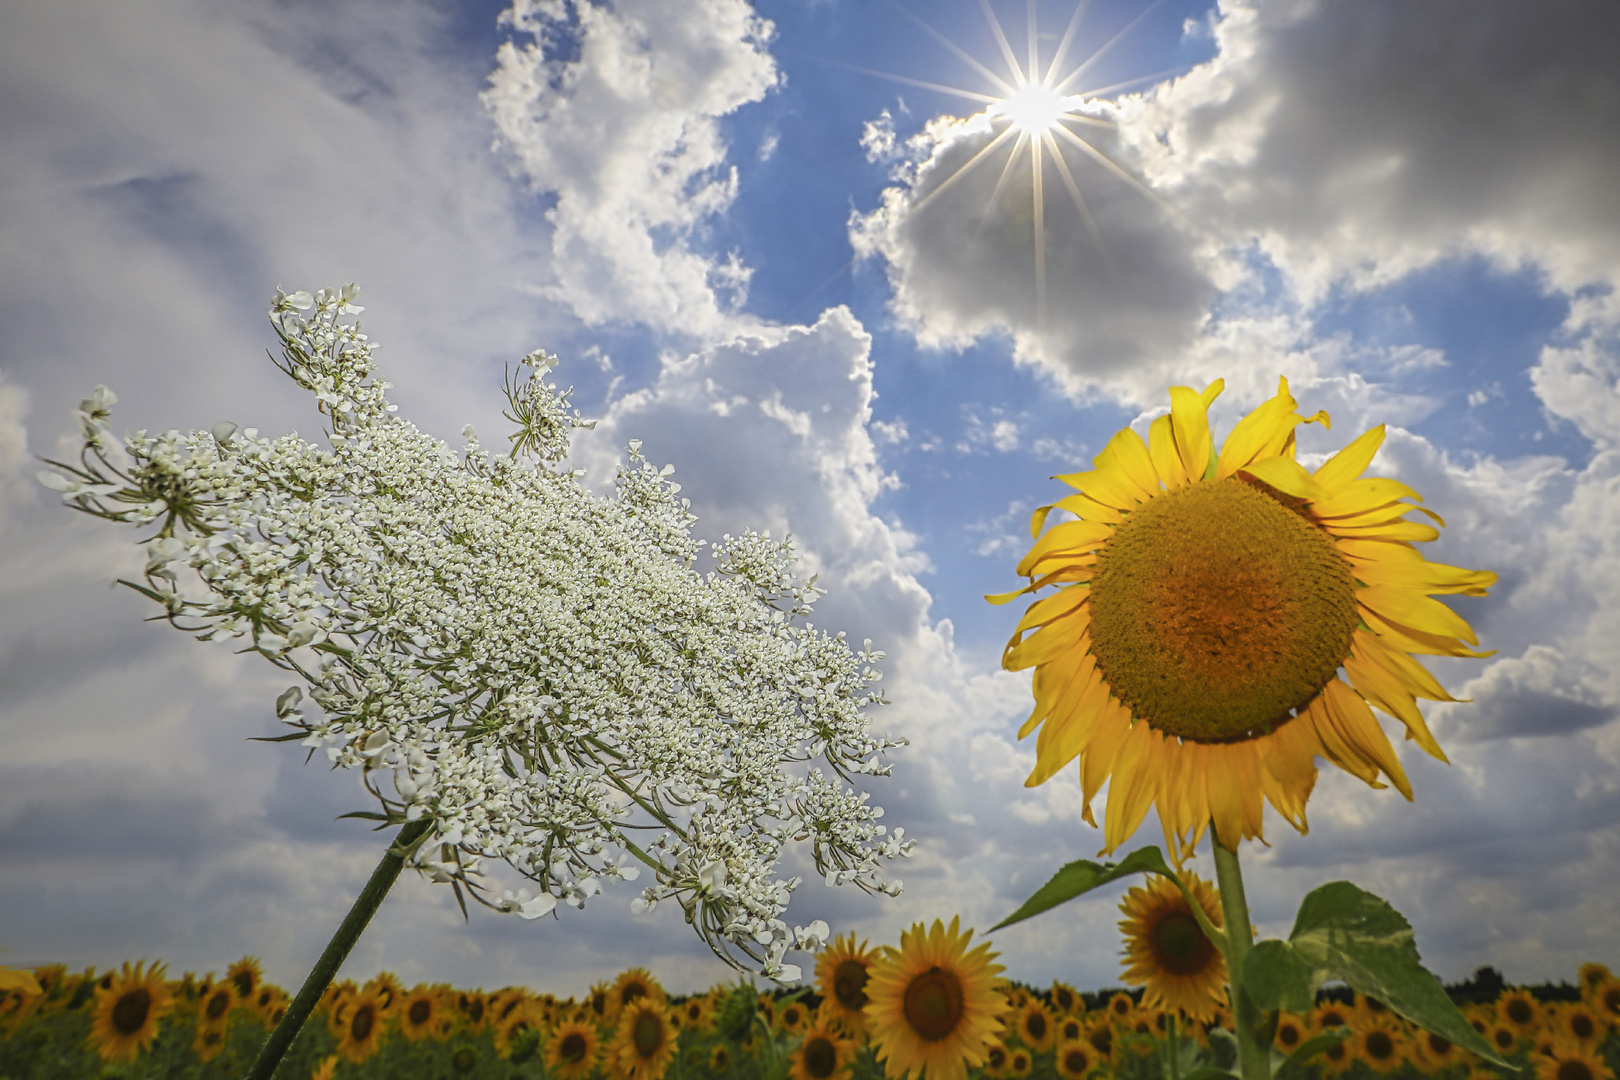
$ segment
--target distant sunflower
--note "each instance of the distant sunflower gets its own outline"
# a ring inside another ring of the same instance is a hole
[[[797,1035],[809,1025],[810,1018],[809,1011],[801,1001],[796,1000],[783,1003],[776,1011],[776,1024],[779,1030],[790,1035]]]
[[[507,1012],[504,1019],[497,1022],[495,1026],[494,1046],[499,1056],[509,1059],[525,1049],[532,1049],[534,1038],[545,1029],[546,1025],[542,1010],[538,1003],[525,999],[514,1008]]]
[[[645,998],[662,1007],[666,1004],[667,998],[664,990],[655,978],[643,968],[636,967],[625,970],[617,977],[610,991],[608,1001],[608,1019],[616,1019],[631,1003]]]
[[[1503,994],[1497,1001],[1497,1018],[1512,1027],[1522,1036],[1530,1036],[1540,1024],[1542,1008],[1529,991],[1521,988],[1511,990]]]
[[[876,1056],[885,1062],[889,1076],[906,1076],[925,1069],[927,1080],[965,1080],[967,1065],[983,1065],[987,1048],[1001,1030],[1006,1001],[996,986],[995,976],[1005,968],[995,963],[987,941],[968,951],[972,931],[959,932],[959,918],[954,918],[948,929],[937,919],[929,930],[920,922],[902,934],[900,948],[885,947],[884,957],[873,965],[865,990],[870,999],[864,1013]]]
[[[1182,892],[1168,877],[1150,876],[1145,885],[1130,888],[1119,906],[1127,917],[1119,923],[1126,942],[1124,981],[1129,985],[1144,987],[1142,1006],[1177,1009],[1200,1021],[1211,1018],[1215,1009],[1226,1003],[1226,968],[1218,949],[1204,932]],[[1190,871],[1182,878],[1212,924],[1219,928],[1223,923],[1218,892]]]
[[[1299,1016],[1285,1012],[1278,1015],[1272,1044],[1284,1055],[1290,1054],[1306,1040],[1308,1028],[1306,1022]]]
[[[360,992],[344,1011],[344,1018],[336,1050],[346,1059],[355,1064],[363,1062],[372,1056],[378,1048],[386,1018],[376,991],[368,988]]]
[[[999,1041],[993,1041],[985,1048],[985,1061],[983,1067],[984,1074],[993,1080],[997,1080],[1004,1076],[1007,1064],[1008,1052],[1004,1044]]]
[[[1054,1062],[1057,1073],[1066,1080],[1083,1080],[1099,1063],[1092,1048],[1082,1040],[1058,1044]]]
[[[1013,1018],[1013,1028],[1018,1037],[1032,1050],[1038,1052],[1049,1049],[1055,1041],[1056,1026],[1048,1010],[1040,1000],[1032,999],[1016,1012]]]
[[[311,1076],[311,1080],[333,1080],[339,1060],[339,1055],[333,1054],[323,1059]]]
[[[96,992],[93,1017],[89,1041],[104,1061],[132,1061],[157,1038],[159,1020],[172,1005],[172,996],[163,977],[164,965],[156,964],[146,970],[144,961],[133,967],[126,961],[120,973],[104,977]]]
[[[440,993],[436,990],[420,984],[407,994],[402,995],[400,1007],[398,1014],[400,1030],[408,1041],[417,1041],[433,1035],[443,1009]]]
[[[1566,1006],[1557,1013],[1554,1022],[1555,1034],[1571,1040],[1584,1047],[1591,1048],[1602,1042],[1606,1031],[1606,1026],[1589,1006],[1578,1002]]]
[[[730,1050],[723,1043],[713,1047],[709,1056],[709,1070],[712,1075],[723,1075],[729,1071],[731,1062]]]
[[[226,979],[230,981],[236,990],[238,1001],[245,1004],[252,1002],[262,982],[262,969],[257,958],[252,956],[245,957],[229,966],[226,973]]]
[[[1086,1008],[1084,1000],[1078,992],[1070,985],[1061,981],[1054,981],[1050,991],[1050,997],[1054,1010],[1061,1015],[1069,1015],[1083,1013]]]
[[[236,1005],[238,1000],[234,983],[228,979],[208,987],[198,999],[197,1022],[200,1026],[214,1026],[222,1028],[226,1026],[231,1009]]]
[[[1550,1052],[1542,1055],[1536,1066],[1536,1080],[1614,1080],[1615,1075],[1597,1049],[1584,1048],[1570,1041],[1555,1040]]]
[[[1351,1009],[1330,1001],[1317,1006],[1312,1013],[1312,1023],[1318,1032],[1328,1031],[1335,1028],[1349,1026],[1353,1013]]]
[[[199,1023],[196,1027],[192,1045],[193,1054],[200,1063],[206,1064],[219,1054],[223,1048],[228,1028],[223,1025],[211,1025]]]
[[[1100,1060],[1112,1060],[1114,1047],[1113,1024],[1107,1015],[1100,1016],[1089,1025],[1085,1034],[1086,1041],[1097,1053]]]
[[[596,1066],[600,1043],[594,1024],[577,1020],[564,1022],[553,1031],[544,1051],[544,1059],[550,1075],[560,1080],[583,1080],[591,1074]]]
[[[456,1007],[468,1030],[475,1032],[483,1030],[488,1011],[488,1005],[485,995],[479,992],[461,992],[456,999]]]
[[[609,1074],[617,1080],[656,1080],[664,1075],[676,1049],[676,1035],[668,1022],[662,1001],[649,995],[642,995],[626,1003],[619,1015],[617,1035],[608,1053]]]
[[[1085,1038],[1088,1022],[1080,1017],[1069,1015],[1063,1017],[1057,1022],[1056,1031],[1056,1038],[1059,1043],[1074,1042]]]
[[[1525,1039],[1515,1027],[1505,1022],[1499,1020],[1494,1024],[1490,1025],[1486,1036],[1487,1040],[1498,1053],[1505,1057],[1514,1053]]]
[[[1611,1025],[1620,1022],[1620,978],[1610,977],[1591,990],[1585,1001],[1600,1018]]]
[[[1583,991],[1591,987],[1595,987],[1613,977],[1607,965],[1597,962],[1588,962],[1581,965],[1578,971],[1578,982]]]
[[[362,992],[371,992],[375,996],[379,1010],[384,1017],[390,1017],[396,1012],[403,993],[403,989],[397,978],[392,973],[384,971],[377,974],[362,987]]]
[[[1385,436],[1382,425],[1362,435],[1311,474],[1295,461],[1295,426],[1328,416],[1301,417],[1283,379],[1277,395],[1240,420],[1217,454],[1206,412],[1224,385],[1218,380],[1203,391],[1172,387],[1170,413],[1152,422],[1147,443],[1128,428],[1116,434],[1086,472],[1059,477],[1079,490],[1054,505],[1078,517],[1047,529],[1016,568],[1031,584],[990,600],[999,604],[1052,585],[1059,591],[1031,604],[1003,652],[1007,670],[1034,668],[1034,708],[1019,735],[1040,729],[1029,786],[1036,786],[1079,757],[1084,818],[1095,826],[1089,803],[1111,775],[1104,835],[1106,852],[1125,842],[1155,805],[1171,846],[1188,852],[1211,825],[1222,845],[1235,852],[1242,839],[1262,837],[1262,805],[1266,800],[1302,833],[1319,755],[1377,788],[1381,773],[1410,800],[1412,787],[1368,703],[1398,718],[1425,751],[1445,761],[1414,700],[1454,700],[1408,653],[1485,657],[1460,642],[1478,643],[1469,624],[1429,594],[1483,595],[1497,575],[1425,562],[1411,542],[1437,539],[1437,529],[1404,517],[1415,511],[1439,517],[1403,500],[1418,493],[1392,479],[1360,478]],[[1052,506],[1036,511],[1031,530],[1038,534]]]
[[[1019,1078],[1028,1076],[1032,1070],[1033,1064],[1033,1057],[1029,1050],[1020,1047],[1009,1050],[1005,1072],[1005,1076]]]
[[[1353,1032],[1349,1042],[1352,1057],[1362,1062],[1375,1072],[1384,1073],[1394,1072],[1405,1060],[1405,1040],[1394,1023],[1386,1019],[1381,1018],[1363,1024]]]
[[[1452,1042],[1440,1035],[1431,1032],[1420,1030],[1414,1036],[1413,1043],[1417,1056],[1421,1060],[1420,1069],[1426,1076],[1447,1068],[1462,1061],[1464,1052]]]
[[[856,1034],[864,1030],[863,1010],[868,1002],[867,985],[874,954],[852,933],[835,939],[817,958],[816,971],[817,987],[823,999],[822,1009],[841,1020]]]
[[[682,1028],[700,1031],[710,1031],[713,1027],[713,1012],[708,999],[702,996],[693,996],[676,1007],[675,1012],[680,1018]]]
[[[806,1031],[802,1042],[792,1056],[792,1077],[796,1080],[827,1080],[845,1071],[853,1060],[855,1051],[854,1041],[844,1036],[837,1027],[827,1021],[820,1021]]]
[[[591,986],[586,1005],[599,1022],[606,1022],[610,1019],[611,1009],[610,1004],[612,985],[604,981]]]

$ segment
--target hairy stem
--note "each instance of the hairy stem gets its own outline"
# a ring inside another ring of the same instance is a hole
[[[1243,988],[1242,971],[1244,962],[1253,944],[1253,935],[1237,853],[1225,848],[1217,837],[1212,844],[1223,914],[1228,982],[1230,987],[1240,1070],[1243,1080],[1270,1080],[1270,1039],[1260,1040],[1267,1022]]]

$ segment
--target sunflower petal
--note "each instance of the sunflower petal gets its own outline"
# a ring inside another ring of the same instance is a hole
[[[1409,738],[1414,739],[1424,751],[1444,763],[1449,760],[1429,730],[1413,695],[1401,684],[1400,680],[1379,666],[1354,653],[1343,661],[1342,665],[1355,691],[1371,703],[1402,722],[1406,726]]]
[[[1156,472],[1167,490],[1174,490],[1188,483],[1189,479],[1174,442],[1171,417],[1161,415],[1150,424],[1148,444],[1151,458]]]
[[[1082,818],[1095,828],[1096,823],[1089,805],[1113,771],[1121,748],[1131,728],[1130,710],[1111,697],[1097,724],[1097,729],[1081,760]]]
[[[1329,713],[1338,725],[1340,731],[1367,758],[1375,762],[1408,801],[1414,799],[1411,785],[1388,739],[1366,701],[1349,686],[1335,677],[1324,688]]]
[[[1090,590],[1071,586],[1060,590],[1031,604],[1023,618],[1014,630],[1014,637],[1033,627],[1052,622],[1070,613],[1089,599]]]
[[[1155,497],[1161,492],[1161,486],[1148,449],[1136,432],[1129,428],[1124,428],[1115,435],[1093,461],[1096,470],[1118,474],[1138,495],[1139,502]]]
[[[1113,526],[1096,522],[1075,521],[1060,523],[1047,531],[1032,547],[1018,565],[1016,572],[1021,576],[1031,576],[1032,569],[1042,561],[1058,553],[1079,553],[1091,551],[1101,546],[1113,532]]]
[[[1465,620],[1444,604],[1411,589],[1390,585],[1370,585],[1356,591],[1356,599],[1359,606],[1369,608],[1387,620],[1427,633],[1460,639],[1472,645],[1478,645],[1477,635]]]
[[[1378,477],[1365,477],[1350,482],[1327,497],[1316,501],[1312,507],[1312,514],[1319,518],[1351,516],[1406,498],[1422,501],[1421,495],[1409,486],[1393,479]]]
[[[1291,457],[1277,456],[1252,463],[1238,471],[1255,478],[1287,495],[1311,501],[1323,495],[1323,490],[1298,462]]]
[[[1191,481],[1203,480],[1215,449],[1208,422],[1208,409],[1224,387],[1224,380],[1216,379],[1200,394],[1187,387],[1170,387],[1172,431],[1175,447],[1185,472]]]
[[[1315,736],[1323,756],[1347,772],[1375,788],[1387,786],[1378,780],[1379,771],[1376,762],[1365,759],[1359,751],[1345,739],[1330,715],[1325,694],[1318,694],[1304,713],[1297,716],[1295,722],[1308,721]]]
[[[1144,721],[1138,720],[1129,730],[1115,761],[1105,817],[1105,849],[1111,852],[1123,844],[1140,825],[1152,803],[1155,786],[1153,765],[1157,750],[1165,739]]]
[[[1341,450],[1315,471],[1313,477],[1330,497],[1358,478],[1371,462],[1385,437],[1385,425],[1380,425],[1364,433]]]

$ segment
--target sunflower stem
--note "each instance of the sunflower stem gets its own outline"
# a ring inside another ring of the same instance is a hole
[[[431,820],[424,818],[405,825],[396,837],[306,979],[284,1016],[262,1047],[247,1080],[269,1080],[316,1005],[401,872],[406,854],[431,826]]]
[[[1244,961],[1253,945],[1253,935],[1237,853],[1228,849],[1216,838],[1212,845],[1222,908],[1227,948],[1225,957],[1232,1004],[1240,1070],[1243,1080],[1270,1080],[1269,1040],[1263,1044],[1259,1037],[1266,1021],[1243,987],[1242,972]]]

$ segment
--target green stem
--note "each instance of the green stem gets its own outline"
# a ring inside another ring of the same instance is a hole
[[[405,825],[392,843],[280,1021],[261,1050],[247,1080],[269,1080],[316,1005],[402,870],[406,853],[431,828],[431,821],[425,818]]]
[[[1240,1070],[1243,1080],[1270,1080],[1270,1040],[1259,1041],[1266,1020],[1243,988],[1242,973],[1244,962],[1253,944],[1253,934],[1237,854],[1215,839],[1212,845],[1223,914],[1224,929],[1227,945],[1225,960],[1231,994]]]

